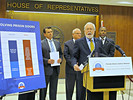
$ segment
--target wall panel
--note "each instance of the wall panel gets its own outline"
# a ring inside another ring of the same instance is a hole
[[[6,0],[0,0],[0,18],[5,18],[6,16]]]
[[[127,56],[129,56],[133,57],[133,46],[132,42],[133,38],[133,33],[132,35],[133,31],[133,7],[129,7],[113,6],[106,6],[102,5],[101,7],[100,5],[100,15],[103,15],[104,25],[104,26],[107,27],[108,32],[109,31],[115,31],[116,33],[116,44],[120,45],[120,46],[125,52]],[[116,50],[115,56],[121,56],[119,52],[117,51]]]
[[[92,23],[96,24],[96,16],[84,15],[78,15],[62,14],[58,14],[42,13],[35,13],[19,12],[8,12],[7,14],[8,18],[10,18],[24,20],[39,21],[40,23],[40,34],[42,34],[42,31],[44,27],[49,26],[55,26],[59,27],[62,31],[64,35],[64,40],[63,44],[68,40],[72,39],[72,30],[75,28],[80,28],[82,32],[82,36],[84,36],[84,25],[89,21],[94,22]],[[63,63],[61,64],[60,71],[60,76],[58,77],[63,78],[65,77],[65,59],[63,59]],[[62,45],[62,52],[64,49],[64,45]]]

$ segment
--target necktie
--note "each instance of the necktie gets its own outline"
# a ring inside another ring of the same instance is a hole
[[[102,42],[104,46],[104,39],[102,39]]]
[[[90,47],[91,53],[94,49],[94,45],[91,39],[90,42]]]
[[[53,45],[52,40],[48,41],[50,42],[51,52],[54,52],[55,50]]]

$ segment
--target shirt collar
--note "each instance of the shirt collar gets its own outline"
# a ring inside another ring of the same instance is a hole
[[[100,37],[99,37],[102,41],[104,39],[105,41],[106,37],[106,35],[103,39]]]
[[[75,39],[73,39],[74,44],[75,43]]]
[[[53,37],[51,40],[47,38],[46,37],[47,41],[53,41]]]
[[[90,40],[90,39],[86,37],[86,40],[89,41],[90,41]],[[94,41],[94,37],[91,39],[93,43]]]

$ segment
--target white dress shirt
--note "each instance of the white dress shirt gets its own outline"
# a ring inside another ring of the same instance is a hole
[[[55,52],[57,51],[55,45],[52,38],[50,41],[48,38],[46,38],[48,42],[49,48],[50,46],[50,52],[51,50],[50,42],[52,39],[52,42]]]
[[[103,39],[100,37],[99,37],[102,41],[103,45],[104,45],[106,37],[103,38]]]

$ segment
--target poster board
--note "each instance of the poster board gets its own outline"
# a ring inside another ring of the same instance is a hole
[[[10,19],[4,19],[0,18],[0,96],[13,93],[34,90],[46,87],[45,80],[45,78],[43,64],[42,52],[41,45],[40,31],[39,22],[33,21],[18,20]]]

